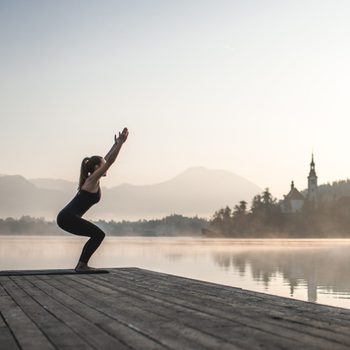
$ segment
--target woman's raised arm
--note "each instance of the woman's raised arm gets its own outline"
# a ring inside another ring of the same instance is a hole
[[[110,157],[111,155],[115,150],[118,145],[118,139],[116,138],[116,134],[115,136],[115,142],[112,146],[111,148],[105,156],[104,159],[107,161]]]
[[[97,169],[89,176],[89,180],[93,180],[97,181],[109,168],[114,162],[116,159],[123,144],[127,139],[129,133],[127,128],[124,128],[121,134],[119,131],[119,136],[117,139],[115,135],[115,142],[111,149],[110,150],[106,155],[104,158],[107,161],[101,167]]]

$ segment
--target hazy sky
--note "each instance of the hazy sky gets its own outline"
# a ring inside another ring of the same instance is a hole
[[[231,170],[263,187],[269,186],[275,197],[287,193],[292,179],[299,190],[305,188],[311,154],[315,152],[316,168],[321,183],[350,177],[350,162],[346,155],[350,145],[349,98],[350,64],[350,2],[346,0],[213,1],[198,0],[120,1],[33,1],[0,0],[0,119],[1,174],[21,174],[27,178],[44,177],[78,180],[81,159],[88,155],[105,155],[113,143],[114,134],[125,126],[129,127],[130,135],[116,162],[101,185],[111,186],[126,182],[137,184],[149,184],[166,180],[192,166]]]

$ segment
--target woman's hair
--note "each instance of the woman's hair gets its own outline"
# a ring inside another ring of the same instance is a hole
[[[89,157],[85,157],[82,162],[81,165],[80,175],[79,182],[78,190],[80,190],[82,185],[88,177],[89,173],[93,173],[96,165],[100,165],[102,158],[103,157],[99,156],[95,155],[96,156]]]

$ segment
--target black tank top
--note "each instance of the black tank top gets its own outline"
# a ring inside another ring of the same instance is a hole
[[[78,215],[80,217],[85,214],[88,209],[99,201],[101,197],[101,192],[100,187],[96,193],[89,192],[85,190],[81,189],[78,192],[75,196],[62,210],[63,211]]]

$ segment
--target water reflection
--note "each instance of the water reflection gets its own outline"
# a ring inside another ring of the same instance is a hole
[[[307,301],[312,302],[317,302],[318,294],[333,294],[340,298],[350,299],[350,246],[344,242],[344,246],[333,246],[330,242],[330,246],[308,247],[287,247],[281,246],[268,249],[262,249],[254,248],[245,251],[230,253],[213,253],[213,259],[217,265],[227,270],[231,268],[235,270],[240,276],[244,276],[249,268],[252,277],[254,281],[262,283],[266,291],[273,293],[270,284],[277,276],[281,275],[284,283],[288,285],[291,297],[293,297],[297,287],[301,287],[307,290]]]

